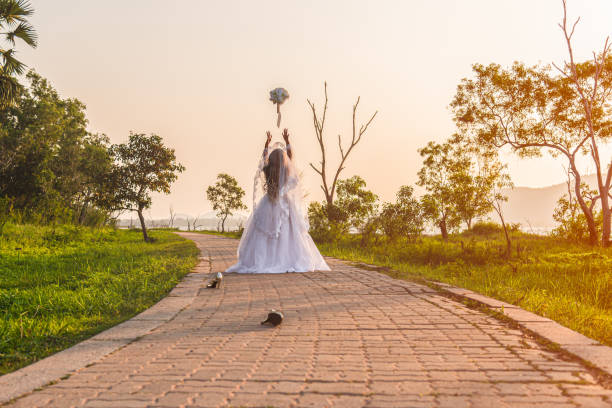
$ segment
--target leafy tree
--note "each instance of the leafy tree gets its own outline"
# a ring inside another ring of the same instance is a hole
[[[34,11],[28,0],[0,0],[0,35],[4,36],[5,41],[4,44],[0,44],[0,53],[1,57],[0,68],[0,108],[17,102],[20,86],[15,76],[23,73],[25,65],[14,57],[16,41],[18,39],[34,49],[37,45],[37,36],[33,27],[28,23],[27,19]]]
[[[595,245],[599,242],[596,215],[585,200],[582,192],[582,176],[577,165],[577,158],[581,155],[588,157],[596,171],[598,190],[596,200],[601,201],[603,216],[601,243],[605,246],[610,245],[612,211],[611,207],[612,161],[600,155],[600,148],[609,142],[612,135],[612,58],[609,54],[610,45],[607,41],[601,54],[594,54],[594,60],[581,63],[575,62],[571,42],[575,26],[568,27],[564,0],[564,18],[561,25],[569,53],[569,61],[561,68],[557,68],[560,75],[554,75],[548,66],[527,67],[522,63],[516,63],[506,70],[496,63],[485,66],[479,64],[473,65],[474,79],[462,79],[451,105],[457,125],[465,132],[469,133],[473,144],[498,149],[508,146],[521,157],[537,157],[546,152],[565,159],[574,179],[574,191],[577,203],[584,215],[588,227],[590,244]]]
[[[468,230],[472,227],[473,219],[484,217],[493,210],[494,197],[497,193],[501,194],[501,190],[495,190],[500,181],[505,187],[509,180],[506,166],[499,161],[497,150],[470,145],[461,134],[455,134],[449,141],[455,149],[460,151],[459,155],[463,155],[470,160],[469,168],[457,176],[456,182],[461,187],[457,192],[456,210],[459,216],[466,225]]]
[[[74,212],[77,221],[84,222],[87,214],[98,208],[96,198],[110,169],[111,162],[108,139],[104,136],[94,135],[87,131],[87,120],[85,116],[85,105],[76,99],[63,99],[49,82],[31,70],[26,77],[30,86],[24,89],[17,103],[0,111],[0,195],[13,197],[16,210],[41,215],[41,221],[51,221],[59,210],[63,213],[67,208]]]
[[[471,180],[469,174],[471,162],[461,149],[457,149],[455,145],[449,142],[442,144],[430,142],[423,148],[419,149],[420,155],[424,158],[423,166],[418,173],[418,185],[425,187],[427,193],[422,197],[421,202],[424,217],[439,228],[443,239],[448,240],[448,231],[457,228],[461,222],[461,217],[456,204],[460,201],[464,186]]]
[[[385,203],[379,217],[379,225],[385,235],[394,241],[401,237],[407,238],[409,240],[413,240],[421,234],[424,226],[423,213],[419,200],[414,197],[414,189],[410,186],[401,186],[397,194],[397,198],[395,203]]]
[[[75,208],[77,216],[76,221],[80,224],[86,224],[87,216],[91,217],[92,213],[96,214],[96,210],[105,211],[104,204],[104,190],[109,177],[113,169],[113,158],[111,154],[109,139],[104,135],[96,135],[90,134],[84,138],[77,156],[78,160],[74,180],[73,200],[71,205]]]
[[[573,181],[570,172],[567,179],[568,190],[566,194],[558,200],[553,215],[553,219],[559,224],[552,232],[554,235],[572,242],[587,242],[589,237],[589,232],[586,218],[582,212],[572,190],[571,186]],[[596,210],[597,199],[598,192],[592,189],[584,183],[581,187],[581,192],[583,195],[583,199],[587,204],[595,216],[598,233],[601,228],[601,224],[602,212]]]
[[[186,168],[177,162],[174,150],[164,146],[162,138],[154,134],[148,135],[130,132],[128,143],[114,145],[110,148],[115,161],[106,186],[107,190],[102,195],[101,200],[107,207],[120,211],[134,211],[138,214],[145,242],[150,242],[143,213],[144,210],[150,208],[152,202],[150,193],[155,192],[170,193],[170,185],[178,178],[178,174]]]
[[[225,223],[228,216],[232,216],[234,211],[247,208],[242,201],[245,194],[245,192],[238,184],[237,180],[233,177],[224,173],[222,173],[217,175],[217,181],[215,184],[208,187],[206,192],[207,198],[212,204],[215,211],[217,211],[217,215],[221,220],[221,231],[225,232]]]
[[[367,183],[359,176],[354,176],[348,179],[337,181],[337,197],[331,205],[325,201],[321,203],[317,202],[310,202],[308,212],[310,227],[310,233],[316,241],[334,241],[344,234],[348,233],[352,227],[362,233],[371,232],[374,226],[373,222],[378,208],[377,202],[378,198],[375,194],[365,188]]]
[[[328,214],[328,210],[333,206],[329,206],[325,203],[317,202],[310,202],[308,209],[309,232],[313,239],[318,242],[331,242],[336,240],[345,232],[346,227],[338,222],[330,222],[330,217]]]
[[[417,184],[425,187],[427,192],[421,200],[424,217],[440,228],[443,239],[448,239],[448,230],[458,228],[463,221],[469,229],[474,219],[483,217],[493,211],[497,212],[504,225],[501,203],[507,199],[502,193],[503,189],[513,187],[505,167],[499,160],[497,151],[486,147],[475,145],[463,134],[455,134],[443,144],[432,142],[418,151],[424,159],[422,169],[418,172],[419,180]]]
[[[362,232],[367,221],[375,215],[378,205],[378,196],[366,188],[366,182],[359,176],[356,175],[348,179],[338,181],[337,198],[333,205],[339,212],[340,221],[346,224],[349,228],[352,227]]]

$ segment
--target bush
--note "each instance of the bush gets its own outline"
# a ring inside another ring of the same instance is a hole
[[[323,203],[315,202],[311,202],[308,208],[308,216],[310,227],[309,231],[313,239],[318,242],[330,242],[338,240],[343,235],[347,233],[349,228],[348,223],[336,220],[332,221],[329,219],[338,218],[333,215],[337,212],[334,206],[331,206],[332,216],[329,215],[330,207]]]
[[[490,235],[500,233],[504,231],[502,225],[489,221],[479,221],[474,224],[470,230],[466,231],[472,234],[477,235]]]
[[[4,228],[6,224],[10,219],[12,215],[13,209],[13,201],[11,198],[4,196],[6,197],[0,197],[0,236],[2,235]]]
[[[559,225],[551,232],[555,236],[564,239],[570,242],[579,243],[585,243],[589,241],[589,233],[587,220],[576,199],[570,200],[566,194],[558,200],[557,205],[553,214],[553,218]],[[595,213],[596,219],[596,224],[598,228],[598,232],[600,232],[603,220],[601,211]]]
[[[78,217],[75,216],[73,222],[80,225],[91,227],[100,227],[113,224],[113,223],[109,214],[108,211],[100,209],[93,207],[88,207],[80,212]]]
[[[401,237],[407,238],[410,241],[414,241],[422,232],[424,228],[424,221],[423,212],[419,200],[413,197],[413,188],[409,186],[403,186],[398,190],[396,204],[385,203],[382,212],[378,217],[380,226],[385,235],[393,241]]]

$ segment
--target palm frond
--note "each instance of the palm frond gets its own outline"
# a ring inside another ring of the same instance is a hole
[[[3,108],[14,104],[18,99],[21,87],[16,78],[5,74],[0,72],[0,107]]]
[[[22,40],[27,44],[36,49],[38,37],[35,30],[31,25],[26,22],[20,22],[14,30],[9,32],[5,33],[6,39],[13,45],[15,45],[15,38],[18,38]]]
[[[0,20],[4,20],[7,24],[12,24],[18,21],[21,22],[25,21],[26,17],[33,14],[34,10],[29,1],[30,0],[0,0]]]
[[[13,57],[14,49],[0,51],[0,55],[2,55],[3,61],[2,69],[4,74],[11,76],[16,74],[21,75],[25,68],[25,64]]]

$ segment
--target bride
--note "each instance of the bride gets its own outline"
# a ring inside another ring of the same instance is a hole
[[[269,273],[302,272],[330,269],[320,254],[308,232],[308,223],[302,207],[303,194],[300,187],[299,175],[293,163],[294,156],[289,141],[289,132],[285,128],[282,134],[286,144],[276,143],[269,150],[269,146],[272,136],[268,130],[264,151],[255,178],[253,211],[248,220],[238,248],[238,263],[228,268],[226,272],[251,273]]]

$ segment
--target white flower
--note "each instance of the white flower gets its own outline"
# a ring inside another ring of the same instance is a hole
[[[271,91],[270,92],[270,100],[275,104],[281,105],[289,96],[289,93],[283,88],[277,88]]]

